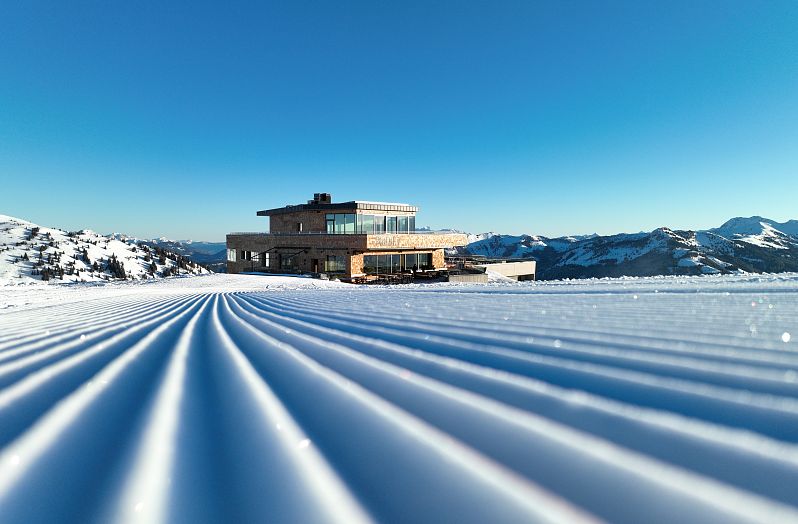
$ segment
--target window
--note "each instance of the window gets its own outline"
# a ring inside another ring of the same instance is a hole
[[[363,260],[363,273],[368,274],[375,274],[398,273],[405,271],[415,271],[427,269],[432,269],[432,262],[431,253],[413,253],[409,254],[369,255],[364,255]]]
[[[431,253],[421,253],[417,255],[418,259],[418,263],[419,269],[433,269],[432,262],[432,257]]]
[[[292,270],[294,267],[294,255],[279,255],[280,265],[280,269],[287,270]]]
[[[302,232],[303,230],[303,223],[301,222],[297,222],[296,225],[296,231],[298,232]]]
[[[377,263],[378,257],[375,255],[364,255],[363,260],[363,273],[368,274],[375,274],[379,272],[378,270]]]
[[[227,261],[231,262],[235,262],[236,260],[236,249],[227,249]]]
[[[385,232],[385,216],[379,215],[374,215],[374,234],[381,234]]]
[[[358,233],[370,234],[374,232],[374,215],[358,215]]]
[[[344,233],[351,234],[355,233],[355,214],[344,214]]]
[[[394,233],[407,233],[415,231],[415,217],[406,215],[398,216],[371,215],[347,213],[325,214],[326,234],[373,234]],[[302,223],[296,223],[296,229],[301,232],[303,228]]]
[[[270,254],[267,252],[265,252],[260,254],[261,266],[264,267],[269,267],[270,265]]]
[[[405,255],[397,254],[389,254],[387,255],[364,255],[363,260],[363,272],[366,274],[376,274],[399,273],[408,268],[404,266]]]
[[[346,257],[342,256],[334,255],[327,255],[325,262],[325,272],[335,273],[342,272],[346,272]]]

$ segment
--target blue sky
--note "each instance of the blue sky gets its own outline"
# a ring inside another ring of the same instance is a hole
[[[798,2],[675,1],[353,2],[39,2],[32,0],[0,3],[0,212],[56,227],[221,241],[227,231],[260,230],[266,225],[255,210],[305,201],[313,192],[330,191],[336,200],[404,201],[420,205],[419,224],[468,230],[553,235],[648,230],[665,225],[675,228],[713,227],[733,216],[763,215],[780,221],[798,217]]]

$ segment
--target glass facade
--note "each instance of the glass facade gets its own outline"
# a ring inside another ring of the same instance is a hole
[[[381,234],[386,231],[385,226],[385,215],[374,215],[373,220],[374,227],[372,232],[376,234]]]
[[[327,255],[325,262],[325,272],[336,273],[341,273],[346,271],[346,257],[342,256],[334,255]]]
[[[430,269],[432,269],[432,257],[431,253],[413,253],[411,254],[366,255],[363,258],[363,273],[370,274],[399,273],[404,271]]]
[[[357,231],[362,232],[374,232],[375,215],[365,215],[357,214]]]
[[[326,214],[326,232],[329,234],[372,234],[393,233],[411,233],[415,232],[415,216],[393,216],[337,213],[335,214]]]

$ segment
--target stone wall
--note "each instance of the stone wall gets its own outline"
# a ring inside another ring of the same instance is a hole
[[[340,250],[365,250],[367,245],[366,235],[353,234],[349,235],[303,234],[285,234],[281,235],[259,234],[244,234],[240,235],[227,235],[227,247],[257,251],[264,251],[274,248],[310,248]]]
[[[462,234],[442,233],[420,234],[408,233],[410,234],[378,234],[368,235],[367,244],[367,250],[390,249],[429,249],[448,248],[456,246],[462,246],[468,243],[466,235]]]
[[[300,211],[293,213],[287,213],[274,215],[270,217],[270,232],[275,233],[294,233],[298,232],[297,224],[301,222],[303,226],[303,232],[326,232],[326,215],[324,211]]]
[[[432,264],[435,269],[442,269],[446,267],[445,262],[444,249],[434,250],[432,256]]]
[[[356,254],[349,257],[349,276],[363,274],[363,256],[364,256],[361,252],[360,254]]]
[[[452,244],[451,237],[466,237],[462,235],[440,234],[396,234],[374,235],[355,234],[339,235],[289,234],[278,235],[264,234],[235,234],[227,236],[227,248],[237,250],[237,261],[228,263],[228,273],[256,270],[280,271],[279,256],[293,255],[294,269],[305,272],[324,271],[324,262],[328,255],[343,256],[347,262],[347,275],[362,274],[363,254],[395,254],[412,252],[432,253],[432,264],[437,270],[445,267],[443,247],[460,244]],[[260,261],[241,260],[241,250],[259,253],[269,252],[271,265],[265,269]],[[318,260],[318,265],[314,268],[313,259]]]
[[[270,264],[267,268],[262,267],[260,261],[255,261],[254,270],[280,271],[279,260],[279,255],[293,255],[294,270],[305,272],[324,271],[324,262],[328,255],[344,256],[348,260],[350,255],[356,252],[352,245],[351,238],[346,239],[341,237],[366,237],[364,235],[286,235],[249,234],[245,235],[227,235],[227,249],[235,249],[237,253],[237,262],[228,262],[227,267],[229,273],[235,273],[253,270],[253,263],[249,261],[242,261],[240,255],[242,250],[260,253],[269,252]],[[313,259],[318,260],[318,267],[314,268]],[[361,239],[360,245],[365,245],[365,239]]]

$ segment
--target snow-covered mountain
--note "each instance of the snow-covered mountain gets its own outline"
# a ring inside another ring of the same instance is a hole
[[[664,227],[648,232],[604,236],[594,235],[551,238],[529,235],[514,236],[489,233],[469,236],[469,245],[456,251],[460,254],[480,255],[493,258],[535,258],[538,262],[538,277],[543,279],[717,273],[798,271],[798,219],[782,223],[756,216],[748,218],[733,218],[717,228],[706,230],[672,230]]]
[[[24,220],[0,214],[0,285],[33,283],[37,281],[64,282],[89,282],[122,279],[140,279],[157,278],[180,274],[200,274],[210,272],[184,256],[159,248],[151,247],[142,241],[117,234],[105,236],[89,230],[72,232],[40,226]]]

